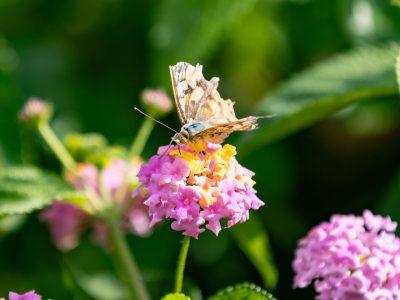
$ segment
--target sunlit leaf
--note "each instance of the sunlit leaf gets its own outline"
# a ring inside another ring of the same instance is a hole
[[[69,287],[75,294],[79,294],[81,299],[82,295],[86,295],[85,299],[112,300],[123,300],[127,298],[124,288],[116,278],[110,273],[97,273],[85,274],[81,272],[76,271],[72,272],[68,272],[68,270],[65,270],[66,274],[71,277],[68,278],[69,282]]]
[[[391,0],[391,2],[393,5],[400,6],[400,0]]]
[[[88,255],[85,251],[89,250],[81,247],[79,252],[73,253],[64,257],[63,264],[64,278],[68,287],[73,294],[81,295],[83,296],[78,296],[78,299],[83,298],[102,300],[124,300],[129,298],[126,289],[112,272],[108,268],[108,266],[104,265],[100,262],[104,254],[92,250],[91,258],[84,257]]]
[[[28,213],[46,206],[54,200],[74,195],[74,191],[69,185],[56,175],[45,172],[35,167],[27,166],[19,166],[17,167],[9,167],[0,173],[0,215],[7,215]]]
[[[96,299],[112,300],[113,299],[117,300],[118,299],[126,299],[126,294],[124,293],[124,289],[116,277],[109,273],[100,273],[96,274],[86,274],[85,276],[81,274],[79,278],[80,285],[83,286],[88,293],[90,295]]]
[[[270,247],[268,235],[260,220],[254,213],[250,219],[250,220],[244,223],[235,225],[230,230],[237,244],[253,264],[260,274],[262,276],[265,286],[269,288],[274,288],[277,282],[278,276],[277,270],[273,260],[273,256]]]
[[[0,216],[0,239],[8,234],[17,230],[23,225],[26,219],[26,215],[8,215],[4,216]]]
[[[257,286],[253,284],[249,283],[244,283],[232,287],[228,287],[220,291],[215,295],[207,299],[210,300],[244,300],[242,299],[251,300],[277,300],[271,294]]]
[[[396,74],[397,82],[399,90],[400,93],[400,52],[399,50],[396,60]]]
[[[284,84],[276,91],[264,99],[257,114],[271,114],[275,116],[270,120],[263,122],[260,129],[253,134],[244,136],[242,140],[240,155],[247,155],[255,149],[289,135],[349,106],[374,98],[396,95],[397,91],[395,68],[395,60],[398,50],[398,44],[390,44],[383,46],[370,46],[354,50],[327,60],[295,76]]]
[[[174,294],[170,293],[172,294],[168,294],[161,299],[164,300],[190,300],[190,298],[185,295],[181,293],[172,293]]]

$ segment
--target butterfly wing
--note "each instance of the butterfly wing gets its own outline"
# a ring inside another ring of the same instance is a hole
[[[208,127],[214,126],[227,123],[234,122],[238,120],[235,114],[234,109],[234,102],[229,99],[225,100],[221,97],[215,87],[207,96],[206,100],[201,106],[196,113],[195,121],[204,123]]]
[[[174,94],[175,101],[181,123],[184,124],[190,123],[194,118],[200,102],[205,101],[205,93],[211,89],[207,87],[213,84],[205,80],[202,74],[202,66],[198,64],[193,66],[185,62],[180,62],[175,65],[170,67],[170,71]]]
[[[202,73],[202,66],[198,64],[193,66],[185,62],[180,62],[173,66],[170,66],[170,70],[174,94],[175,101],[182,124],[186,124],[192,122],[201,122],[213,119],[220,123],[224,123],[237,120],[233,108],[233,102],[230,100],[225,100],[221,98],[217,90],[219,78],[214,77],[208,82],[204,77]]]
[[[234,131],[250,131],[258,128],[257,119],[258,121],[259,117],[249,116],[250,117],[243,118],[238,120],[209,127],[193,136],[192,140],[195,143],[213,142],[212,143],[220,144]]]
[[[229,99],[224,101],[217,90],[219,78],[214,77],[208,82],[204,77],[202,73],[202,66],[198,64],[193,66],[185,62],[180,62],[173,66],[170,66],[170,70],[175,100],[180,120],[183,125],[197,123],[201,123],[204,129],[189,137],[191,142],[205,142],[222,143],[229,135],[232,131],[248,131],[257,128],[257,121],[258,117],[251,116],[238,120],[234,111],[234,102]]]
[[[180,119],[182,124],[186,124],[199,121],[198,116],[202,119],[209,119],[210,116],[205,116],[205,113],[217,113],[211,109],[214,105],[208,105],[209,101],[216,95],[218,100],[223,100],[217,91],[219,79],[215,77],[208,81],[203,77],[202,70],[202,66],[198,64],[193,66],[185,62],[180,62],[175,65],[170,67],[170,71],[175,101]],[[202,109],[208,106],[208,109],[204,110]],[[215,115],[217,119],[220,114]]]
[[[178,84],[180,81],[179,77],[180,72],[177,69],[177,65],[175,66],[170,66],[170,73],[173,91],[174,96],[175,104],[177,108],[179,118],[182,124],[186,124],[186,117],[184,112],[185,102],[185,97],[181,96],[184,91],[180,90],[179,89],[180,94],[178,94]]]

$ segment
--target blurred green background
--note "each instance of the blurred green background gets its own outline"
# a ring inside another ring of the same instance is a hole
[[[189,0],[140,1],[118,0],[67,0],[63,1],[27,0],[0,0],[0,163],[27,163],[44,166],[48,169],[59,170],[59,164],[33,132],[21,129],[17,119],[18,111],[29,96],[39,96],[54,103],[56,111],[53,126],[60,137],[69,132],[101,132],[112,143],[129,146],[143,118],[133,111],[142,90],[149,87],[164,87],[172,97],[168,66],[180,61],[203,64],[205,77],[217,76],[221,78],[219,90],[222,96],[236,101],[237,116],[259,115],[258,103],[296,73],[340,53],[369,44],[383,44],[400,39],[400,7],[389,1],[347,0]],[[279,281],[274,294],[278,299],[312,299],[312,289],[293,290],[291,263],[296,242],[313,226],[335,213],[359,213],[366,208],[391,215],[395,220],[400,221],[399,169],[400,163],[400,105],[398,96],[394,94],[349,107],[345,110],[286,137],[260,146],[249,155],[240,157],[240,134],[234,134],[228,142],[238,145],[240,163],[256,172],[256,189],[266,204],[258,213],[268,233],[279,274]],[[3,235],[0,245],[0,296],[11,290],[22,291],[34,288],[47,299],[85,299],[80,290],[102,288],[103,299],[114,299],[106,293],[118,284],[106,279],[111,263],[99,247],[91,245],[90,237],[84,238],[80,247],[65,255],[58,253],[51,244],[47,230],[35,214],[13,220],[22,224],[17,231]],[[186,274],[192,295],[196,297],[201,289],[205,298],[228,284],[247,281],[263,286],[260,275],[232,240],[227,229],[217,238],[207,233],[192,243]],[[154,297],[159,297],[171,289],[180,236],[165,224],[156,229],[150,238],[129,237],[133,251],[150,285]],[[158,146],[169,143],[171,132],[157,125],[144,152],[146,158],[154,154]],[[175,112],[161,121],[175,128],[181,128],[177,116]],[[270,120],[263,120],[260,127],[268,126]],[[78,290],[73,278],[79,278]]]

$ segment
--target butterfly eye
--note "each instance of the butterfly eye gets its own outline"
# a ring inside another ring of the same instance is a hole
[[[197,133],[205,129],[205,126],[201,123],[195,123],[184,127],[187,132],[192,135]]]

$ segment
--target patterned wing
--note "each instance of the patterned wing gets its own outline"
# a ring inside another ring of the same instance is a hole
[[[182,124],[186,124],[194,122],[210,123],[208,127],[237,120],[233,108],[233,102],[230,100],[225,100],[221,98],[217,90],[219,79],[214,76],[209,82],[203,77],[202,70],[202,66],[198,64],[193,66],[185,62],[180,62],[173,66],[170,66],[170,70],[176,104],[179,116]]]
[[[210,127],[198,133],[192,137],[192,142],[196,143],[209,142],[220,144],[234,131],[250,131],[258,128],[257,120],[261,117],[248,116],[250,117],[243,118],[236,121],[226,123]]]
[[[204,93],[203,86],[205,82],[202,72],[202,66],[198,64],[193,66],[185,62],[180,62],[175,65],[170,67],[170,71],[176,105],[181,123],[185,124],[189,123],[193,119],[192,115],[195,114],[195,107],[203,97]]]
[[[233,106],[234,106],[234,102],[230,99],[224,100],[220,95],[215,86],[210,92],[207,96],[206,100],[198,110],[194,120],[197,122],[202,122],[208,127],[214,126],[227,123],[234,122],[238,120],[235,114]]]

